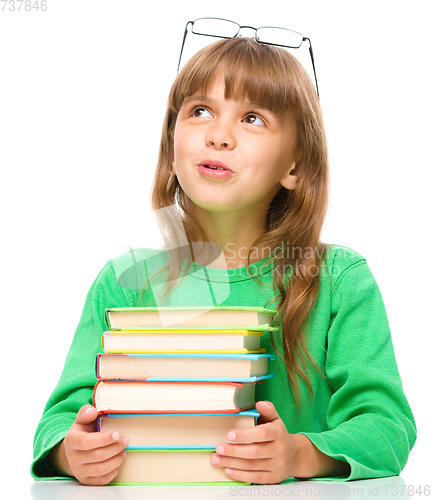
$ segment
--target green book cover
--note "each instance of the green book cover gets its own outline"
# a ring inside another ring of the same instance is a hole
[[[181,331],[204,330],[213,330],[217,329],[224,330],[228,330],[243,329],[253,331],[277,331],[279,328],[271,326],[272,318],[277,315],[277,311],[261,307],[239,306],[224,306],[204,307],[147,307],[125,308],[110,308],[105,310],[105,322],[109,330],[155,330],[176,330]],[[147,328],[130,326],[123,328],[117,328],[113,327],[110,316],[111,313],[122,312],[133,312],[137,313],[142,312],[148,312],[150,313],[157,312],[161,314],[172,312],[183,312],[202,311],[205,313],[215,311],[235,311],[256,312],[258,317],[263,317],[270,320],[258,325],[225,325],[218,327],[218,325],[186,327],[176,327],[174,321],[173,325],[165,327],[154,326]]]

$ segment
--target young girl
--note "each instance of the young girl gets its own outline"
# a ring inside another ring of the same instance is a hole
[[[92,284],[60,381],[47,404],[35,436],[32,475],[37,479],[75,477],[83,484],[100,485],[112,482],[125,456],[128,439],[116,432],[95,432],[96,409],[90,405],[95,382],[94,365],[104,327],[104,310],[111,307],[224,305],[269,307],[278,310],[275,324],[280,327],[277,335],[266,333],[261,346],[277,356],[271,367],[276,377],[257,386],[257,409],[262,415],[256,428],[231,431],[217,447],[211,461],[234,480],[265,484],[278,483],[290,477],[350,480],[399,475],[417,436],[414,419],[402,389],[394,355],[388,323],[380,292],[364,258],[350,249],[320,242],[320,235],[327,209],[329,176],[326,141],[319,102],[314,85],[301,65],[284,49],[261,44],[250,38],[236,38],[216,42],[197,53],[185,66],[173,83],[164,124],[158,164],[153,187],[153,208],[166,218],[161,222],[168,242],[166,251],[143,250],[130,252],[109,261]],[[227,269],[212,257],[213,243],[223,250]],[[176,216],[187,239],[186,245],[179,244]]]

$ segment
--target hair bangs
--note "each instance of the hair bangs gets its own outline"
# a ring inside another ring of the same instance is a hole
[[[170,104],[173,110],[178,113],[185,98],[196,93],[206,94],[216,80],[223,77],[225,85],[225,99],[246,100],[265,107],[278,114],[295,109],[295,104],[298,100],[298,79],[296,75],[297,60],[284,49],[259,43],[253,39],[240,37],[229,40],[222,40],[207,47],[190,59],[178,76],[170,96]]]

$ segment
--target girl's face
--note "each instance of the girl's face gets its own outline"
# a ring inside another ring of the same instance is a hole
[[[180,110],[176,123],[174,138],[174,158],[172,169],[185,193],[195,204],[203,209],[213,212],[263,213],[263,208],[267,211],[274,197],[282,186],[294,190],[297,180],[294,170],[295,166],[296,128],[294,120],[287,112],[281,117],[268,109],[248,101],[227,100],[224,96],[224,83],[221,77],[215,82],[206,95],[195,94],[186,98]]]

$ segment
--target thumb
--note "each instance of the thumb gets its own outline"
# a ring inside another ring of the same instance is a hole
[[[95,421],[98,415],[98,412],[94,406],[88,405],[83,405],[80,409],[76,417],[74,424],[75,424],[81,427],[81,430],[88,432],[91,432],[95,430]]]
[[[260,415],[258,420],[258,424],[261,424],[279,419],[280,418],[274,406],[271,402],[267,401],[260,401],[256,403],[256,408]]]

